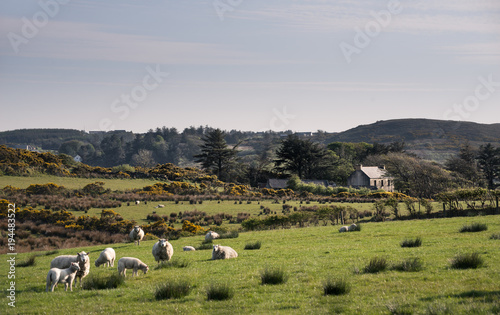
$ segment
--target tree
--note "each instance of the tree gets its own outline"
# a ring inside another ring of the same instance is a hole
[[[463,186],[482,186],[482,177],[479,171],[476,159],[477,153],[467,142],[464,146],[462,146],[458,155],[450,158],[446,161],[445,165],[448,170],[454,172],[458,178],[463,180],[465,182]]]
[[[296,135],[290,135],[284,140],[276,151],[275,170],[279,172],[287,172],[298,175],[300,179],[317,179],[328,178],[334,163],[335,155],[323,148],[320,144],[311,142],[310,140],[302,140]]]
[[[195,162],[202,164],[202,168],[215,174],[220,180],[228,180],[231,168],[236,163],[238,150],[236,150],[238,144],[231,148],[229,148],[224,138],[225,137],[225,133],[219,129],[212,130],[202,137],[203,144],[201,146],[200,144],[201,154],[195,155],[194,154]]]
[[[478,163],[479,167],[487,181],[488,185],[488,188],[493,189],[495,188],[494,179],[498,178],[500,174],[500,148],[496,148],[490,143],[480,146],[477,158]]]

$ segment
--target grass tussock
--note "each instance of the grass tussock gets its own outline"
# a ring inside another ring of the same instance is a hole
[[[500,240],[500,233],[495,233],[497,234],[492,234],[490,237],[490,239],[495,240]]]
[[[422,244],[422,239],[419,237],[418,237],[414,239],[404,239],[400,244],[401,247],[409,247],[407,248],[416,247],[420,247]]]
[[[200,246],[196,247],[196,250],[209,250],[213,249],[213,246],[211,240],[210,243],[202,243]]]
[[[185,268],[189,266],[190,265],[190,261],[183,259],[172,259],[172,260],[160,263],[160,264],[155,267],[155,270],[173,268]]]
[[[246,250],[256,250],[260,249],[262,244],[261,245],[261,241],[257,241],[253,243],[247,243],[244,248]]]
[[[114,273],[108,276],[104,276],[90,273],[85,279],[82,284],[83,290],[99,290],[114,289],[124,284],[125,279],[118,274],[119,273]]]
[[[234,230],[224,233],[220,234],[219,240],[220,239],[225,239],[238,238],[239,236],[239,232],[238,232]]]
[[[207,300],[216,300],[218,301],[231,299],[234,295],[234,290],[227,284],[212,283],[206,288]]]
[[[460,254],[454,257],[451,261],[451,268],[456,269],[476,269],[481,267],[484,265],[484,261],[480,255],[476,252],[472,253],[462,254]]]
[[[328,278],[323,284],[323,291],[324,295],[342,295],[346,294],[350,292],[351,288],[350,284],[344,279],[336,279]]]
[[[281,284],[286,282],[288,278],[284,270],[284,268],[270,268],[266,267],[263,271],[262,270],[260,275],[261,279],[261,283],[262,285],[269,284],[275,285],[277,284]]]
[[[418,272],[422,270],[423,270],[423,261],[419,258],[409,258],[397,264],[392,267],[393,270],[408,272]]]
[[[192,288],[191,284],[186,280],[167,280],[167,282],[157,287],[154,294],[156,300],[174,299],[181,298],[188,295]]]
[[[469,225],[465,225],[458,231],[462,233],[469,232],[476,232],[485,231],[487,230],[487,226],[486,224],[478,223],[474,223]]]
[[[35,266],[36,264],[36,255],[31,255],[27,260],[23,261],[20,262],[15,265],[18,267],[26,267]]]
[[[366,273],[376,273],[384,271],[387,269],[388,265],[386,258],[382,257],[376,257],[372,258],[367,266],[365,266],[364,271]]]

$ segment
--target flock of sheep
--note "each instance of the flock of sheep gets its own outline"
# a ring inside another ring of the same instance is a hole
[[[83,251],[74,255],[62,255],[55,258],[51,261],[50,269],[47,275],[46,284],[46,291],[53,291],[57,284],[61,283],[65,285],[65,292],[69,287],[71,292],[73,284],[76,277],[80,280],[80,288],[82,285],[82,279],[89,274],[90,266],[89,254]],[[132,269],[135,276],[138,275],[138,271],[141,270],[146,274],[149,269],[147,265],[137,258],[131,257],[123,257],[118,260],[118,273],[125,278],[127,269]],[[156,262],[159,264],[170,260],[173,255],[173,248],[167,239],[159,239],[153,246],[152,253]],[[237,251],[227,246],[213,245],[212,260],[234,258],[238,257]],[[114,267],[114,262],[116,258],[116,254],[113,248],[106,248],[101,252],[99,256],[95,261],[96,268],[102,265],[110,267]],[[129,234],[130,240],[138,245],[144,236],[144,232],[140,226],[135,226]],[[210,230],[205,236],[205,240],[208,241],[219,238],[219,234]],[[196,249],[191,246],[184,246],[183,251],[193,251]]]

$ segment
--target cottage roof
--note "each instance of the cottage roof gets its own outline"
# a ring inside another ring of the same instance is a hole
[[[369,178],[374,179],[383,178],[387,177],[387,173],[386,169],[382,167],[372,166],[368,167],[364,166],[361,166],[361,171],[366,174]]]

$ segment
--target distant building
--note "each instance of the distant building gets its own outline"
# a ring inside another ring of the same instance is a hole
[[[14,145],[6,145],[9,147],[15,149],[22,149],[35,152],[38,152],[38,149],[35,147],[31,145],[25,144],[16,144]]]
[[[82,160],[81,156],[77,155],[73,158],[75,162],[82,162]]]
[[[347,181],[348,186],[356,188],[364,187],[376,190],[381,189],[390,192],[394,192],[394,179],[388,175],[385,166],[368,166],[358,165],[353,173],[349,177]]]

